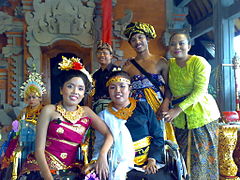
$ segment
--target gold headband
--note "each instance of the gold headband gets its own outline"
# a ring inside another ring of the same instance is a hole
[[[116,82],[123,82],[129,84],[131,84],[130,80],[125,78],[121,76],[116,76],[112,78],[107,81],[106,86],[108,87],[111,83]]]

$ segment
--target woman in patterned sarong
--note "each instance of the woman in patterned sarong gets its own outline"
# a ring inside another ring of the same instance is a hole
[[[174,58],[170,58],[169,73],[169,86],[173,95],[173,100],[174,108],[169,110],[168,112],[163,112],[165,119],[170,122],[173,121],[176,128],[175,131],[177,140],[180,147],[180,151],[183,155],[187,164],[188,172],[192,180],[219,179],[217,150],[218,144],[218,124],[217,120],[220,116],[219,110],[213,97],[208,92],[208,87],[211,69],[210,64],[203,57],[194,55],[189,55],[188,52],[191,48],[189,35],[185,33],[176,33],[171,36],[169,46],[170,53]]]

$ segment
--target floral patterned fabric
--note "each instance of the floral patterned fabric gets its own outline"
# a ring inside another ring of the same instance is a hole
[[[76,167],[81,168],[81,164],[76,161],[77,153],[79,145],[82,143],[84,136],[91,123],[91,119],[85,117],[80,119],[80,120],[73,124],[72,123],[59,120],[52,120],[49,124],[47,135],[46,146],[45,151],[46,159],[52,173],[54,174],[60,170],[64,170],[69,169]],[[35,158],[32,154],[28,158],[22,169],[21,174],[28,173],[32,171],[39,171],[39,167]]]
[[[218,149],[218,125],[217,121],[213,121],[205,126],[190,130],[191,132],[191,145],[190,149],[191,153],[190,160],[190,171],[191,171],[190,175],[190,179],[195,180],[215,180],[219,179],[218,162],[218,155],[217,157]],[[177,140],[179,143],[180,148],[180,152],[183,156],[185,160],[186,163],[187,161],[188,138],[188,136],[189,130],[176,128],[175,131]]]
[[[153,79],[155,79],[156,82],[158,82],[159,88],[156,88],[146,76],[142,75],[136,75],[131,78],[132,86],[132,92],[131,97],[140,101],[147,101],[154,111],[156,113],[160,106],[164,98],[163,96],[164,88],[165,83],[163,78],[162,75],[158,74],[148,74],[151,75]],[[165,139],[173,141],[175,143],[177,143],[174,132],[173,126],[171,123],[167,122],[165,124]],[[158,90],[161,89],[161,92]]]
[[[135,99],[142,101],[146,101],[146,97],[144,93],[144,89],[146,88],[150,88],[154,90],[157,94],[158,98],[160,101],[161,103],[163,100],[163,96],[162,98],[161,94],[157,88],[150,82],[148,78],[143,75],[136,75],[131,78],[132,92],[131,96]],[[152,77],[159,83],[159,87],[164,87],[164,83],[165,85],[163,78],[160,74],[151,74]]]

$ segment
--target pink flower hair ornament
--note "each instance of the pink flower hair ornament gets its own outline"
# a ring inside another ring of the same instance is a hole
[[[86,70],[84,66],[80,61],[82,59],[73,57],[68,59],[67,57],[63,56],[62,57],[62,62],[59,63],[58,65],[59,65],[58,69],[67,71],[70,70],[78,70],[85,74],[90,82],[92,83],[92,78],[88,71]]]

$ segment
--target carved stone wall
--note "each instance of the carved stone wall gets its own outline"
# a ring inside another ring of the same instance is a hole
[[[7,45],[4,47],[2,47],[2,55],[1,64],[3,64],[3,70],[4,68],[8,69],[8,71],[6,75],[6,79],[7,83],[5,88],[0,91],[1,100],[1,104],[7,103],[15,105],[18,105],[20,101],[19,94],[19,88],[21,84],[23,81],[23,54],[22,56],[23,48],[23,23],[20,21],[15,22],[13,21],[13,17],[4,12],[0,12],[0,21],[2,22],[0,26],[0,34],[5,33],[7,40]]]
[[[32,12],[26,12],[25,17],[27,24],[27,30],[26,37],[28,49],[31,56],[27,60],[27,64],[31,69],[33,62],[38,67],[40,67],[41,52],[40,47],[43,46],[47,46],[59,40],[70,40],[78,43],[82,47],[88,48],[93,46],[93,16],[95,5],[94,0],[81,0],[83,1],[75,0],[47,0],[44,2],[37,0],[33,0],[33,8]]]

